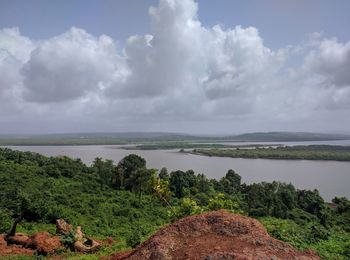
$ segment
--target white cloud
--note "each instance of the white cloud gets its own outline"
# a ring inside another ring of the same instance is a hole
[[[309,73],[317,75],[322,79],[324,84],[328,86],[334,85],[338,87],[346,87],[350,86],[350,42],[343,44],[338,42],[334,37],[333,39],[324,39],[314,42],[314,47],[306,57],[305,60],[304,69]]]
[[[160,0],[159,5],[150,9],[151,25],[150,34],[132,36],[128,38],[124,49],[119,49],[114,40],[105,35],[96,37],[82,29],[72,28],[66,32],[53,38],[35,41],[21,35],[18,29],[0,29],[0,110],[1,115],[0,122],[11,122],[13,115],[24,124],[29,124],[31,120],[39,122],[59,122],[64,131],[72,131],[78,127],[94,130],[126,129],[138,130],[145,125],[183,131],[179,128],[187,124],[193,130],[196,124],[201,126],[198,130],[205,130],[202,126],[215,121],[217,125],[237,127],[239,122],[255,127],[264,122],[271,125],[291,125],[287,122],[305,122],[312,118],[325,119],[318,114],[332,115],[335,122],[339,111],[350,110],[350,42],[342,43],[334,39],[327,39],[315,34],[311,41],[295,46],[288,46],[279,50],[272,50],[266,46],[257,28],[236,26],[227,30],[217,24],[211,28],[204,27],[198,19],[198,4],[192,0]],[[300,65],[294,64],[295,55],[302,57]]]
[[[161,0],[158,7],[150,7],[150,14],[152,21],[152,35],[138,36],[133,36],[128,39],[125,49],[125,59],[129,69],[130,73],[123,84],[116,84],[115,88],[111,90],[118,96],[129,97],[152,97],[171,94],[181,91],[186,91],[195,85],[201,69],[196,67],[200,63],[200,59],[199,55],[203,44],[200,38],[202,29],[199,22],[196,18],[197,4],[192,1],[187,0],[183,1],[169,1]]]
[[[34,47],[34,43],[28,38],[21,35],[18,28],[5,28],[0,30],[0,53],[5,53],[10,56],[11,56],[17,60],[24,62],[26,62],[29,58],[30,54]],[[1,55],[4,56],[4,54]]]
[[[40,42],[36,48],[32,51],[30,59],[23,67],[22,72],[24,79],[23,83],[25,87],[24,96],[26,100],[38,102],[58,102],[76,99],[82,97],[88,93],[100,90],[107,87],[113,80],[117,80],[122,72],[123,74],[122,61],[118,55],[113,41],[110,37],[103,35],[97,38],[80,29],[72,28],[68,32],[53,38]]]
[[[22,36],[17,28],[6,28],[0,30],[0,70],[1,74],[0,81],[0,100],[6,98],[12,97],[17,92],[22,80],[19,72],[24,62],[25,62],[29,59],[30,53],[34,47],[33,42],[29,39]]]
[[[248,94],[264,87],[262,83],[274,75],[282,65],[284,60],[283,50],[276,53],[263,45],[263,41],[256,28],[250,27],[245,29],[238,26],[233,29],[224,30],[219,26],[208,28],[203,27],[197,17],[197,4],[190,0],[183,1],[161,0],[159,6],[150,8],[150,13],[152,21],[152,35],[138,36],[133,36],[128,39],[125,51],[126,59],[130,72],[124,84],[117,84],[114,90],[116,94],[128,97],[150,97],[171,94],[181,91],[187,94],[202,95],[212,99]]]

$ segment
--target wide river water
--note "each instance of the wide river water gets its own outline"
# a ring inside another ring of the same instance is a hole
[[[138,154],[147,160],[147,167],[159,169],[163,167],[167,167],[168,171],[175,170],[186,170],[191,169],[198,173],[203,173],[209,178],[222,178],[229,169],[233,169],[242,176],[242,182],[249,183],[260,182],[265,181],[270,182],[274,180],[291,183],[296,187],[300,189],[318,189],[325,200],[329,201],[336,196],[344,196],[350,199],[350,162],[322,161],[292,160],[249,159],[224,158],[220,157],[210,157],[181,153],[176,150],[124,150],[117,146],[95,145],[87,146],[11,146],[10,148],[16,150],[37,152],[49,156],[53,156],[64,155],[75,158],[81,158],[83,162],[90,164],[96,156],[106,159],[111,159],[117,162],[127,155],[133,153]]]

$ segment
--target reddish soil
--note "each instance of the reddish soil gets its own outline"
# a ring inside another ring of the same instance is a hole
[[[64,249],[59,236],[52,236],[46,232],[38,232],[29,237],[24,234],[20,233],[16,233],[16,235],[10,238],[9,241],[10,242],[6,241],[4,235],[0,235],[0,258],[4,255],[32,255],[36,252],[40,254],[53,254],[56,250],[60,249]]]
[[[64,247],[61,242],[61,240],[59,236],[51,236],[49,233],[45,232],[39,232],[34,234],[28,239],[26,243],[26,247],[34,249],[40,254],[52,254],[56,251],[60,249],[64,249]]]
[[[16,245],[7,245],[7,243],[4,238],[4,235],[0,235],[0,259],[2,255],[3,256],[16,254],[21,255],[33,255],[34,251],[30,249],[24,248],[22,246]]]
[[[223,210],[183,218],[175,223],[163,228],[134,250],[130,252],[123,252],[112,255],[109,259],[114,260],[137,260],[141,259],[164,260],[201,259],[206,260],[247,259],[301,259],[305,260],[310,259],[320,259],[316,254],[310,251],[302,252],[296,250],[286,243],[270,237],[261,223],[254,219],[230,213]]]

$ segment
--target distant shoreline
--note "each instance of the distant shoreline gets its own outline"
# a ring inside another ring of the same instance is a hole
[[[247,133],[236,135],[215,135],[217,136],[191,135],[178,133],[148,132],[127,132],[123,133],[76,133],[54,134],[30,135],[0,135],[0,145],[15,146],[29,146],[50,145],[54,146],[79,145],[127,145],[131,144],[141,146],[142,149],[162,147],[187,148],[179,146],[190,146],[194,148],[194,144],[204,146],[214,146],[222,148],[230,148],[230,146],[236,146],[235,143],[264,143],[268,142],[273,143],[302,142],[314,142],[337,141],[350,140],[350,134],[331,134],[303,132],[263,132]],[[155,147],[149,147],[153,145]]]
[[[339,161],[346,162],[350,161],[350,146],[322,145],[312,145],[300,146],[291,146],[272,148],[235,149],[196,149],[189,151],[182,151],[185,153],[204,156],[215,157],[241,158],[246,159],[260,159],[283,160],[304,160],[327,161]]]

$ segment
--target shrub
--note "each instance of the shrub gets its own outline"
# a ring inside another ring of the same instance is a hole
[[[134,248],[141,243],[142,237],[142,235],[140,230],[136,228],[132,233],[127,239],[126,242],[127,246]]]
[[[0,233],[4,233],[9,231],[12,225],[13,220],[12,220],[10,212],[8,210],[4,210],[0,209]]]

